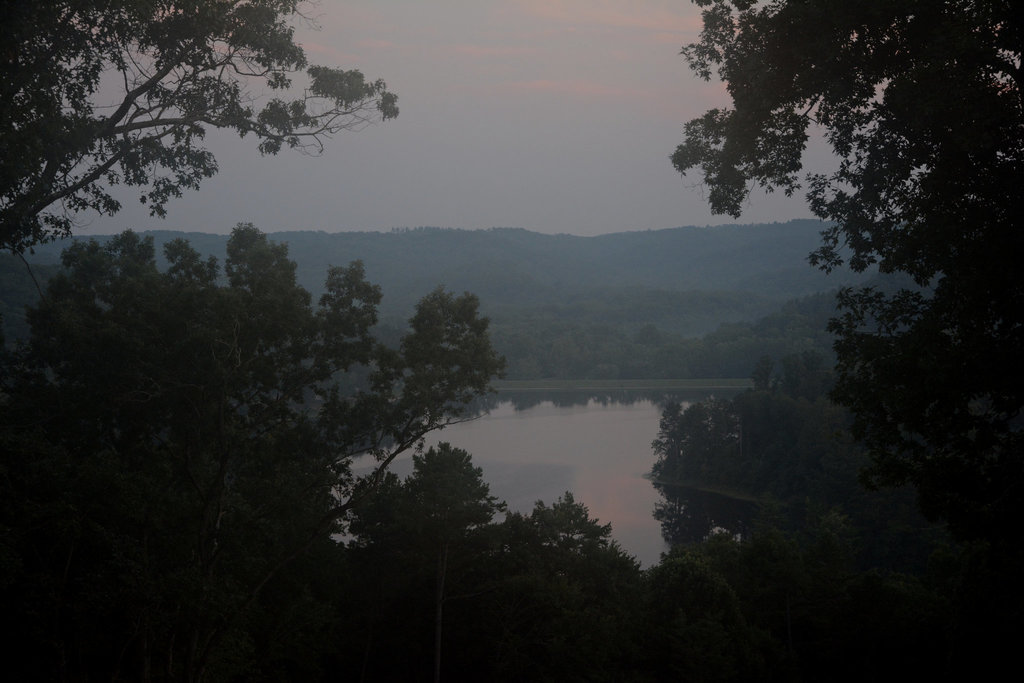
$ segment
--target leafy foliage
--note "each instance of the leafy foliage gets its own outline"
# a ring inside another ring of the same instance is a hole
[[[859,680],[897,675],[948,676],[948,662],[933,655],[939,642],[963,665],[974,660],[975,644],[950,639],[956,569],[924,573],[931,553],[943,549],[948,537],[925,524],[907,491],[863,491],[856,475],[865,462],[864,452],[844,435],[850,418],[826,399],[830,374],[818,356],[803,354],[782,359],[777,375],[769,358],[760,362],[758,386],[727,401],[716,399],[666,407],[655,443],[654,484],[664,498],[654,512],[672,549],[649,574],[650,609],[667,627],[652,635],[650,642],[679,675],[708,680]],[[979,626],[974,616],[956,625],[968,631]],[[948,584],[927,580],[941,574]]]
[[[819,221],[796,221],[780,225],[691,228],[562,240],[547,235],[504,229],[487,231],[421,230],[392,233],[279,233],[297,263],[296,279],[315,294],[323,291],[322,273],[333,264],[358,255],[371,279],[389,293],[379,306],[382,335],[387,328],[396,338],[415,305],[414,296],[442,282],[455,291],[472,291],[481,297],[481,308],[491,320],[491,335],[497,349],[506,357],[508,378],[633,379],[708,377],[749,377],[756,359],[766,354],[777,358],[809,350],[829,355],[833,337],[823,328],[835,311],[834,294],[823,293],[805,295],[829,284],[823,275],[803,266],[801,277],[789,278],[790,266],[815,243]],[[5,317],[10,342],[26,327],[18,324],[20,303],[36,301],[24,264],[0,261],[0,277],[16,283]],[[224,236],[189,232],[190,243],[203,255],[225,255]],[[43,275],[36,264],[58,262],[57,244],[39,246],[28,260]],[[151,233],[157,246],[182,235],[169,231]],[[627,253],[626,264],[616,259]]]
[[[280,605],[264,603],[264,592],[309,551],[330,556],[331,535],[343,531],[346,514],[380,481],[390,462],[429,432],[462,418],[467,400],[484,392],[503,364],[490,345],[474,297],[435,291],[423,299],[398,349],[386,347],[371,336],[381,291],[364,280],[360,263],[331,270],[318,307],[298,284],[285,246],[274,244],[252,226],[240,226],[231,235],[223,277],[215,259],[203,259],[182,240],[166,246],[167,270],[157,270],[152,244],[128,231],[105,245],[80,242],[64,253],[65,272],[51,278],[47,297],[29,314],[33,337],[4,360],[1,431],[5,528],[18,530],[10,549],[20,568],[3,587],[10,617],[52,635],[24,643],[53,667],[38,676],[116,675],[118,670],[188,679],[240,676],[253,659],[250,621],[265,623]],[[350,466],[359,455],[373,460],[369,474],[355,476]],[[361,384],[341,383],[348,376],[365,378]]]
[[[758,507],[777,510],[772,524],[791,533],[805,528],[811,520],[834,512],[848,517],[858,540],[854,543],[857,566],[922,571],[933,548],[947,539],[940,531],[924,522],[909,490],[866,491],[858,482],[858,473],[868,462],[863,447],[853,442],[848,433],[850,418],[847,412],[827,399],[832,377],[819,355],[805,353],[782,358],[776,375],[769,359],[764,365],[769,369],[766,385],[739,394],[729,400],[711,398],[687,405],[671,404],[664,409],[657,438],[652,445],[656,458],[652,471],[653,483],[665,499],[656,505],[655,516],[661,521],[665,540],[672,544],[698,542],[717,532],[746,535],[751,532]]]
[[[361,590],[353,590],[347,604],[365,619],[359,637],[348,644],[354,655],[365,653],[365,676],[378,681],[424,677],[428,668],[431,634],[438,633],[427,618],[444,605],[442,680],[515,680],[612,678],[629,670],[634,642],[627,635],[636,625],[641,573],[635,561],[610,540],[610,525],[598,523],[569,492],[549,506],[539,500],[531,514],[508,513],[502,522],[490,520],[499,508],[466,452],[443,444],[414,459],[414,471],[403,483],[393,477],[366,506],[358,510],[353,524],[352,561]]]
[[[665,557],[647,576],[647,606],[653,621],[661,626],[651,634],[651,648],[661,661],[664,669],[680,680],[707,681],[735,681],[765,679],[768,671],[761,650],[766,637],[748,624],[742,612],[739,597],[723,576],[712,568],[709,562],[697,553],[675,552]]]
[[[141,188],[141,198],[154,215],[164,215],[167,202],[217,172],[216,159],[202,144],[208,129],[219,128],[256,136],[261,153],[274,155],[284,147],[320,150],[325,139],[343,130],[355,129],[378,117],[388,119],[398,115],[397,98],[381,80],[369,81],[360,71],[309,65],[288,21],[302,12],[299,0],[251,0],[244,2],[211,2],[207,0],[77,0],[73,2],[4,3],[0,35],[7,52],[0,69],[0,247],[20,252],[35,244],[71,232],[77,214],[88,209],[111,215],[121,207],[108,188],[117,183]],[[305,70],[308,82],[297,96],[290,95],[293,74]],[[259,110],[256,103],[260,86],[274,93]]]
[[[394,606],[395,593],[412,586],[416,594],[408,596],[413,604],[419,604],[422,597],[431,593],[426,573],[432,568],[434,625],[433,659],[435,681],[440,678],[444,637],[444,612],[449,600],[472,598],[476,590],[462,593],[474,580],[479,581],[478,568],[473,561],[475,554],[487,550],[488,538],[482,530],[505,505],[490,495],[480,469],[472,465],[470,453],[442,442],[426,452],[413,454],[413,473],[400,485],[393,476],[373,497],[370,505],[356,511],[352,526],[358,567],[365,572],[363,579],[367,585],[381,588],[371,593],[378,598],[372,609],[377,613],[367,626],[369,633],[379,629],[388,617],[380,614],[386,607]],[[392,662],[389,667],[402,666],[402,670],[386,667],[375,667],[375,673],[390,671],[390,676],[413,676],[423,668],[417,658],[403,662]],[[415,631],[409,636],[413,642],[421,639]],[[401,626],[389,624],[383,627],[391,631]],[[387,583],[391,587],[389,596],[382,587]]]
[[[1015,542],[1024,476],[1021,423],[1024,395],[1006,371],[1024,350],[1024,286],[1013,274],[1024,250],[1016,199],[1024,168],[1024,112],[1021,70],[1024,17],[1018,4],[994,0],[829,2],[698,0],[705,13],[700,41],[682,49],[693,71],[707,80],[715,73],[727,86],[734,107],[714,110],[686,124],[685,139],[671,158],[679,172],[701,168],[713,211],[737,216],[753,185],[795,193],[801,182],[802,155],[811,130],[819,130],[836,154],[836,168],[807,175],[808,196],[813,213],[831,223],[811,261],[830,271],[845,259],[858,272],[876,264],[882,272],[908,274],[914,285],[894,293],[867,288],[843,290],[839,300],[843,313],[832,322],[838,356],[836,398],[854,411],[853,431],[869,447],[873,462],[867,479],[874,484],[915,484],[928,515],[946,520],[960,537]]]

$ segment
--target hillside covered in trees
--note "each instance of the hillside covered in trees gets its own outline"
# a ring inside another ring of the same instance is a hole
[[[425,435],[463,418],[501,368],[474,296],[436,288],[423,296],[396,344],[372,335],[380,289],[366,281],[358,265],[328,270],[318,302],[297,283],[287,248],[248,226],[231,235],[223,265],[178,240],[166,244],[161,269],[152,240],[127,232],[105,243],[77,241],[29,314],[31,337],[2,356],[0,584],[9,672],[19,680],[118,678],[233,681],[330,680],[492,680],[857,680],[966,667],[975,623],[960,592],[988,578],[940,531],[923,522],[908,491],[864,493],[855,479],[865,454],[837,435],[849,418],[827,400],[830,366],[813,351],[758,363],[753,389],[731,400],[667,406],[649,461],[665,501],[654,510],[673,549],[647,570],[611,539],[611,531],[571,492],[514,512],[493,496],[471,454],[444,443],[426,450],[417,446]],[[748,498],[753,510],[744,526],[733,528],[691,498],[702,487]],[[388,467],[403,452],[412,452],[412,473],[402,481]],[[931,567],[927,557],[938,550],[945,561]]]
[[[441,284],[453,291],[471,291],[480,298],[482,313],[490,318],[495,345],[508,361],[507,376],[512,379],[631,379],[711,377],[748,377],[757,358],[811,350],[830,354],[830,339],[823,329],[834,308],[834,289],[859,279],[845,271],[826,276],[805,263],[825,226],[817,221],[794,221],[783,224],[694,227],[589,237],[554,236],[513,229],[474,231],[425,228],[378,233],[287,232],[268,236],[287,245],[296,265],[296,280],[316,296],[323,290],[316,274],[359,259],[369,280],[385,291],[380,307],[381,333],[398,335],[419,294]],[[27,333],[22,305],[38,296],[23,264],[6,255],[0,263],[0,277],[4,278],[3,312],[8,340]],[[28,258],[37,278],[44,281],[58,267],[60,251],[69,241],[39,245]],[[223,258],[227,236],[187,232],[190,243],[202,255]],[[184,235],[172,232],[151,233],[159,257],[161,245]]]
[[[1013,369],[1024,354],[1024,237],[1018,205],[1024,163],[1024,10],[1006,0],[774,0],[697,0],[704,26],[681,53],[698,79],[721,81],[712,108],[685,123],[670,164],[704,189],[711,211],[738,219],[754,192],[804,193],[816,222],[667,230],[583,238],[510,229],[266,235],[247,223],[224,235],[126,232],[92,241],[72,237],[90,215],[116,215],[126,188],[156,217],[219,170],[205,134],[218,130],[254,140],[262,155],[293,148],[317,152],[332,135],[398,116],[397,95],[359,71],[310,64],[293,24],[310,18],[297,0],[130,2],[6,3],[0,70],[0,248],[4,343],[0,349],[0,604],[4,673],[18,681],[613,680],[759,681],[998,680],[1016,670],[1024,604],[1024,391]],[[672,548],[645,570],[571,492],[510,513],[467,453],[444,442],[427,449],[426,436],[468,418],[504,373],[513,378],[752,377],[749,391],[665,407],[650,449],[650,482],[663,497],[653,511]],[[412,473],[400,480],[390,466],[410,453]],[[736,515],[711,508],[711,496],[738,502]]]
[[[415,302],[414,292],[441,284],[453,291],[472,291],[492,307],[567,303],[590,292],[631,288],[648,292],[743,292],[759,295],[763,302],[777,302],[850,283],[850,273],[826,276],[807,264],[807,256],[816,248],[826,224],[813,220],[798,220],[785,223],[677,228],[586,237],[544,234],[516,228],[465,230],[427,227],[377,232],[313,232],[300,230],[267,234],[274,241],[288,244],[290,257],[298,263],[297,282],[316,294],[323,286],[318,276],[328,267],[361,260],[368,278],[389,293],[382,302],[382,315],[405,315]],[[184,236],[200,254],[223,257],[227,235],[199,232],[151,231],[158,254],[164,242]],[[67,240],[38,245],[27,258],[34,263],[57,263]],[[694,334],[705,331],[723,320],[708,319],[672,330]],[[756,309],[736,309],[730,316],[748,318]]]

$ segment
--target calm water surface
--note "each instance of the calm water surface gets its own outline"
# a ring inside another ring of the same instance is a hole
[[[528,513],[538,499],[549,505],[568,490],[588,508],[592,519],[612,524],[613,538],[646,567],[657,562],[665,547],[660,525],[651,514],[660,495],[643,475],[651,469],[654,457],[650,444],[656,438],[662,407],[646,399],[628,404],[591,401],[585,405],[557,406],[548,401],[524,410],[516,410],[511,403],[502,402],[488,414],[434,434],[428,446],[444,441],[468,451],[490,485],[492,494],[507,502],[511,509]],[[411,469],[410,458],[395,464],[394,471],[404,477]]]

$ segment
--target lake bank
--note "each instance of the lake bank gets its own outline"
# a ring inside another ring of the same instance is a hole
[[[492,384],[499,393],[544,391],[553,392],[570,392],[593,391],[598,392],[621,391],[651,391],[680,392],[725,390],[738,392],[753,387],[750,379],[728,378],[696,378],[694,379],[646,379],[602,380],[545,379],[535,380],[497,380]]]
[[[508,503],[510,508],[528,514],[539,499],[549,505],[568,490],[602,523],[612,523],[612,537],[645,566],[653,566],[667,547],[662,534],[662,522],[653,515],[664,499],[648,477],[655,458],[650,443],[657,437],[664,401],[686,401],[742,391],[746,382],[711,380],[679,380],[652,383],[595,381],[546,381],[543,389],[531,382],[506,383],[491,404],[482,416],[447,428],[427,438],[427,447],[443,441],[468,451],[490,485],[492,493]],[[411,462],[396,462],[394,468],[399,477],[411,472]]]

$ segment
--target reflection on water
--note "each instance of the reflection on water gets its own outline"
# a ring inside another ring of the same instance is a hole
[[[559,392],[555,393],[502,392],[488,407],[490,412],[476,419],[449,427],[431,436],[428,447],[444,440],[471,453],[475,464],[481,468],[493,494],[506,501],[511,509],[529,513],[538,499],[550,504],[568,490],[589,508],[590,516],[613,526],[613,536],[627,552],[636,556],[645,567],[657,562],[665,546],[659,521],[652,515],[662,498],[646,476],[655,460],[650,443],[656,438],[663,405],[667,402],[706,399],[707,392],[672,393],[640,391],[616,393]],[[408,459],[395,465],[395,472],[404,477],[412,469]]]
[[[653,487],[660,492],[662,499],[655,505],[654,516],[660,523],[664,539],[672,545],[700,542],[714,532],[722,532],[742,536],[748,534],[750,522],[756,513],[758,506],[755,502],[743,500],[712,492],[684,486],[653,482]]]
[[[591,404],[606,406],[615,404],[630,405],[637,403],[648,403],[662,407],[672,402],[685,404],[706,399],[711,393],[708,389],[619,389],[597,390],[592,389],[580,390],[575,389],[553,390],[549,389],[527,390],[512,390],[504,389],[496,393],[479,399],[471,406],[479,415],[493,410],[502,404],[509,404],[519,411],[523,411],[545,404],[550,404],[557,407],[587,406]],[[729,398],[743,390],[738,388],[718,388],[712,393],[720,398]]]

